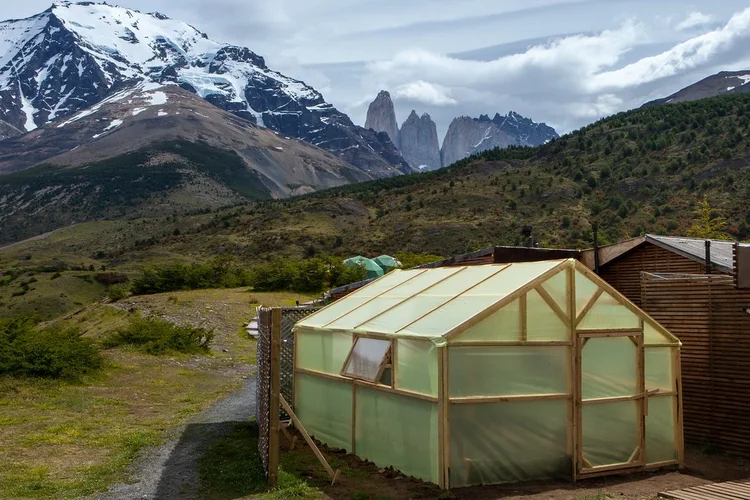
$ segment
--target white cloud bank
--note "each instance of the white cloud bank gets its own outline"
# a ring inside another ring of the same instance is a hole
[[[677,29],[681,31],[689,30],[705,26],[709,24],[714,21],[713,16],[709,15],[699,12],[692,12],[687,18],[677,25]]]
[[[699,34],[652,55],[641,56],[638,49],[658,41],[658,29],[638,20],[627,20],[618,28],[592,34],[562,37],[541,45],[529,47],[526,51],[487,61],[468,60],[419,49],[401,51],[391,59],[368,63],[363,80],[366,94],[373,94],[381,88],[391,90],[396,101],[402,100],[440,107],[460,105],[462,112],[484,113],[505,112],[511,108],[539,121],[544,120],[557,127],[563,132],[618,111],[638,106],[655,97],[667,95],[665,88],[694,82],[681,79],[693,78],[695,73],[729,69],[747,59],[744,48],[750,40],[750,7],[733,15],[725,25]],[[697,26],[710,20],[707,16],[695,12],[680,24]],[[447,112],[438,110],[438,116],[442,114],[449,120]]]

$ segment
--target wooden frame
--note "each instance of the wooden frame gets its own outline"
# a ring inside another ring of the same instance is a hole
[[[340,371],[340,376],[350,379],[359,380],[375,384],[387,386],[389,385],[379,383],[386,368],[391,368],[393,374],[393,369],[392,354],[394,350],[394,338],[377,338],[358,335],[354,335],[353,343]],[[346,369],[350,362],[357,344],[361,338],[383,341],[390,344],[383,357],[380,363],[374,380],[360,375],[354,375],[346,373]],[[392,389],[394,386],[394,379],[392,375],[390,386]]]
[[[557,264],[511,293],[497,300],[482,311],[466,319],[443,336],[446,342],[437,346],[437,396],[418,393],[397,388],[398,339],[409,339],[430,342],[424,337],[410,335],[349,331],[352,336],[352,344],[341,373],[337,375],[296,368],[296,372],[352,385],[352,452],[356,454],[357,402],[358,388],[364,387],[437,404],[438,484],[443,489],[451,488],[451,467],[463,464],[451,464],[451,447],[450,418],[452,405],[481,404],[497,404],[532,401],[559,400],[567,402],[568,451],[571,458],[571,476],[573,481],[585,478],[684,464],[684,451],[682,443],[682,403],[679,368],[679,343],[662,345],[672,348],[672,364],[676,379],[673,391],[648,392],[645,379],[645,348],[662,344],[644,345],[644,328],[647,323],[665,335],[665,339],[677,339],[664,330],[652,319],[579,263],[571,259]],[[471,347],[509,347],[514,346],[567,347],[567,392],[562,393],[477,397],[450,397],[450,350]],[[632,401],[638,408],[637,437],[632,454],[627,462],[593,467],[583,454],[583,438],[582,411],[584,406],[621,402]],[[627,396],[582,400],[582,351],[587,342],[594,338],[614,338],[629,337],[635,345],[636,380],[635,393]],[[652,397],[673,397],[675,401],[675,443],[677,460],[655,464],[646,464],[646,417],[648,410],[648,400]],[[344,374],[344,369],[349,362],[359,338],[370,338],[390,341],[390,346],[378,369],[378,381],[387,367],[392,369],[391,386],[385,385]],[[519,301],[520,326],[518,340],[504,341],[461,341],[461,334],[515,300]],[[622,304],[639,317],[638,328],[610,329],[579,329],[578,326],[605,292],[613,296]],[[545,303],[565,325],[568,332],[567,340],[543,341],[529,341],[527,294],[534,289]],[[564,305],[558,304],[543,285],[547,280],[561,272],[565,272],[567,300]],[[576,291],[576,271],[593,281],[597,289],[579,312],[577,309]],[[502,265],[481,282],[494,277],[506,269],[508,265]],[[434,308],[400,329],[402,330],[434,311]],[[478,283],[460,293],[468,291]]]
[[[269,449],[268,482],[272,485],[276,485],[278,481],[279,449],[280,417],[280,398],[282,398],[280,391],[280,359],[281,337],[282,312],[280,308],[275,308],[271,310],[271,355],[270,406]]]

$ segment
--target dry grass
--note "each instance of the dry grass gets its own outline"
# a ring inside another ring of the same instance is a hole
[[[0,378],[0,498],[73,498],[103,490],[113,482],[126,479],[126,467],[143,447],[160,443],[171,429],[238,386],[242,379],[252,373],[255,354],[255,342],[240,334],[240,327],[254,315],[253,299],[269,305],[288,305],[303,297],[286,294],[250,294],[242,290],[204,290],[132,298],[119,309],[99,303],[58,321],[79,325],[91,338],[100,338],[126,322],[133,309],[167,318],[177,323],[201,322],[215,331],[216,339],[211,356],[182,356],[154,357],[126,349],[105,350],[108,366],[102,373],[77,386],[57,381]]]

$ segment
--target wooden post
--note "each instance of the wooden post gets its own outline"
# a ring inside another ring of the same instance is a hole
[[[644,322],[641,318],[639,321],[639,327],[641,331],[641,335],[635,337],[636,351],[636,360],[637,370],[636,374],[637,384],[637,393],[642,395],[638,402],[639,414],[639,418],[638,422],[639,428],[639,442],[638,447],[640,451],[638,461],[645,464],[646,460],[646,419],[649,395],[646,391],[645,382],[645,356],[643,330],[644,330]]]
[[[280,416],[280,349],[281,327],[281,308],[273,308],[271,311],[271,356],[270,405],[269,446],[269,465],[268,480],[270,485],[276,485],[278,480],[279,448]]]
[[[442,489],[446,489],[445,464],[444,442],[445,426],[444,418],[445,410],[445,405],[447,404],[448,396],[444,391],[444,381],[445,373],[443,352],[447,347],[438,347],[437,357],[438,367],[438,459],[438,486]]]
[[[712,269],[711,262],[711,241],[706,239],[705,244],[705,274],[710,275],[712,271],[710,270]]]
[[[443,386],[444,404],[442,417],[444,430],[443,435],[442,451],[444,458],[444,475],[445,489],[450,489],[450,471],[451,467],[450,450],[450,405],[449,378],[450,371],[449,360],[449,347],[442,348],[443,368]]]
[[[672,356],[674,373],[677,395],[675,399],[675,445],[677,449],[677,458],[680,470],[685,467],[684,439],[683,406],[682,380],[681,373],[681,359],[679,346],[672,349]]]
[[[568,450],[571,460],[571,478],[574,483],[577,478],[577,413],[576,409],[578,392],[576,371],[577,367],[576,363],[578,346],[577,339],[577,333],[575,328],[576,312],[575,266],[573,261],[567,271],[567,284],[566,282],[568,305],[568,318],[569,338],[572,343],[570,348],[568,363],[568,389],[571,394],[571,400],[568,409]]]
[[[527,304],[527,294],[525,293],[519,297],[520,322],[521,330],[521,341],[527,341],[528,337]]]

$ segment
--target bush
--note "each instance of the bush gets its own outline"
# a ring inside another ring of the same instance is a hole
[[[430,263],[442,260],[444,259],[444,257],[437,255],[425,253],[409,253],[404,252],[395,254],[395,258],[402,263],[403,268],[406,269]]]
[[[106,286],[116,285],[119,284],[126,283],[129,279],[127,275],[121,273],[111,272],[103,272],[95,274],[94,278],[96,281]]]
[[[28,316],[9,319],[0,320],[0,374],[61,379],[78,379],[81,375],[99,369],[103,363],[103,359],[91,340],[83,338],[80,329],[74,328],[47,327],[40,330]]]
[[[177,262],[164,266],[157,266],[144,270],[142,275],[134,280],[131,289],[132,293],[138,295],[159,293],[183,290],[214,288],[233,288],[250,284],[250,272],[236,264],[231,258],[219,258],[206,263],[196,263],[188,264]]]
[[[364,280],[366,276],[366,270],[358,266],[345,266],[341,259],[333,257],[316,257],[302,261],[294,261],[279,259],[257,266],[251,272],[250,285],[257,291],[294,291],[304,293],[317,293],[332,288],[359,281]]]
[[[213,332],[200,327],[184,326],[177,326],[167,321],[154,318],[143,318],[139,314],[131,318],[130,323],[127,327],[121,328],[104,340],[104,347],[111,348],[126,345],[132,346],[141,351],[153,355],[161,355],[176,352],[192,354],[204,354],[209,352],[210,343],[213,339]]]
[[[128,296],[128,290],[126,286],[120,285],[114,285],[109,287],[108,292],[108,297],[111,301],[116,302],[125,298]]]

